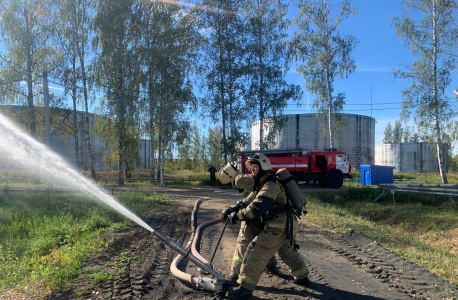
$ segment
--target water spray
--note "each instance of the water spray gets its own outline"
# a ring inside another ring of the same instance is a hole
[[[29,170],[44,176],[52,177],[56,180],[68,183],[82,191],[87,192],[95,197],[124,216],[156,235],[167,245],[184,257],[215,278],[220,283],[224,282],[224,276],[212,269],[210,265],[200,260],[168,237],[153,229],[141,219],[102,190],[90,180],[82,175],[72,167],[60,156],[41,143],[22,131],[8,119],[0,113],[0,151],[4,156],[6,160],[14,161]],[[207,281],[214,281],[214,279],[204,279]]]

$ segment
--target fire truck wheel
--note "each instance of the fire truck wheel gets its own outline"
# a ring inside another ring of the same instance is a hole
[[[329,175],[328,179],[328,183],[329,187],[333,188],[334,189],[340,188],[343,184],[343,178],[340,174],[336,173],[333,173]]]

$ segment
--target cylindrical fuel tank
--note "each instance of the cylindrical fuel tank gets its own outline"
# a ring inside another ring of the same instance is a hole
[[[394,167],[394,173],[430,173],[439,172],[438,161],[430,146],[427,142],[420,142],[416,143],[400,143],[375,145],[375,165],[382,165]],[[447,145],[443,144],[443,148],[445,167],[447,171]]]
[[[345,119],[345,124],[334,137],[334,149],[346,152],[349,156],[352,167],[358,168],[362,164],[374,164],[375,132],[375,119],[371,117],[354,114],[342,114]],[[272,149],[295,149],[300,148],[307,151],[322,151],[330,148],[329,135],[324,135],[323,128],[324,124],[323,119],[314,113],[306,114],[285,115],[286,122],[283,128],[274,136]],[[251,150],[259,149],[260,133],[260,122],[258,120],[252,123],[252,133]],[[270,131],[269,124],[269,120],[265,120],[264,125],[264,132],[263,136],[266,137]]]

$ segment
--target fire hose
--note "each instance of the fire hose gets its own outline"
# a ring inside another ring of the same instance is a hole
[[[212,265],[208,260],[201,256],[196,247],[197,242],[200,241],[200,233],[205,227],[222,222],[222,219],[216,219],[202,224],[196,228],[197,220],[196,215],[199,207],[202,201],[210,199],[206,197],[196,201],[191,217],[191,222],[192,232],[189,241],[185,248],[187,252],[185,256],[181,253],[173,260],[170,269],[171,273],[178,278],[193,285],[194,287],[218,293],[223,291],[223,285],[226,281],[222,275],[214,270]],[[189,259],[204,271],[210,274],[214,278],[204,277],[201,275],[192,275],[179,270],[178,266],[184,258],[194,258],[199,262],[197,263]],[[192,254],[188,253],[190,247]]]

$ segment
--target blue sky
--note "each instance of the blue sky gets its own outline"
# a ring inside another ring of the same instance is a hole
[[[395,121],[400,119],[402,96],[402,90],[409,86],[410,82],[404,79],[394,78],[393,71],[399,69],[402,65],[409,64],[417,59],[403,44],[401,40],[397,38],[392,20],[395,16],[401,17],[404,12],[403,0],[356,0],[351,3],[358,6],[358,11],[356,15],[344,21],[340,30],[341,34],[352,34],[360,41],[354,52],[357,67],[355,73],[351,74],[349,78],[335,81],[335,92],[346,92],[346,104],[343,112],[374,117],[376,121],[375,134],[375,144],[381,144],[388,121],[393,126]],[[298,109],[295,104],[288,107],[286,114],[314,112],[311,106],[315,96],[305,91],[301,105]],[[305,90],[304,78],[293,69],[287,75],[288,82],[298,84]],[[452,82],[448,90],[449,97],[454,98],[453,90],[458,86],[458,73],[453,73]],[[458,101],[451,99],[452,107],[458,110]],[[457,153],[458,145],[455,145],[454,153]]]

